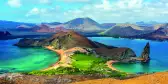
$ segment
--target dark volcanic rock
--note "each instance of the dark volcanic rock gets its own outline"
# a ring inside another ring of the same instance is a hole
[[[43,42],[43,39],[21,39],[16,45],[15,43],[16,46],[23,47],[38,47],[45,46],[47,44]]]
[[[145,47],[143,52],[142,53],[141,58],[143,59],[142,62],[148,62],[150,59],[150,46],[149,42],[148,42]]]
[[[128,48],[111,48],[113,49],[104,48],[100,47],[102,48],[96,48],[95,50],[97,54],[106,59],[111,60],[116,60],[122,62],[128,62],[132,61],[131,58],[132,57],[136,57],[135,53],[133,53],[135,52]]]

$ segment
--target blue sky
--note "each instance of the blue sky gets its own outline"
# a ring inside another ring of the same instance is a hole
[[[65,22],[72,19],[80,17],[89,17],[99,22],[100,23],[106,23],[115,22],[119,23],[128,22],[132,22],[143,21],[147,22],[151,21],[164,22],[168,22],[168,0],[0,0],[0,9],[1,7],[0,16],[0,20],[7,20],[11,21],[28,22],[38,23],[43,22]]]

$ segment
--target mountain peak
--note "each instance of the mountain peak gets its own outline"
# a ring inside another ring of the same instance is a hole
[[[95,21],[90,18],[86,17],[84,18],[77,18],[69,21],[63,24],[64,27],[68,29],[72,29],[76,31],[98,31],[102,30],[101,27],[101,25]]]

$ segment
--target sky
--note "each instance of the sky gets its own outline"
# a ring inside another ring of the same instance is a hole
[[[88,17],[93,19],[100,23],[113,23],[134,22],[143,21],[147,22],[151,21],[164,22],[168,22],[168,0],[0,0],[0,9],[1,7],[0,14],[0,20],[4,20],[22,22],[38,23],[43,22],[65,22],[71,20],[75,18],[81,18]]]

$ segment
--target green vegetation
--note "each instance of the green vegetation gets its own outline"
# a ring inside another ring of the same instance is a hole
[[[93,63],[94,64],[105,62],[106,61],[100,58],[96,58],[93,54],[89,54],[87,55],[83,53],[79,53],[81,54],[76,54],[72,56],[72,66],[73,66],[80,69],[81,70],[87,70],[93,67]]]
[[[36,71],[30,72],[27,74],[34,75],[49,75],[64,74],[74,74],[72,75],[77,74],[85,75],[92,74],[98,74],[102,75],[106,77],[113,77],[124,78],[128,75],[125,73],[116,71],[112,71],[111,69],[107,67],[106,63],[106,59],[105,61],[104,59],[95,57],[93,54],[86,54],[77,52],[77,53],[72,56],[72,66],[74,67],[59,67],[59,68],[47,71]]]
[[[80,72],[78,68],[70,67],[59,67],[59,68],[46,71],[33,71],[25,74],[34,75],[51,75],[64,74],[78,74]]]
[[[101,33],[97,33],[100,35],[105,35],[105,32],[99,32]]]

